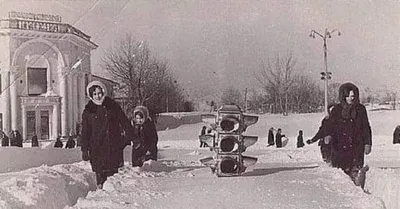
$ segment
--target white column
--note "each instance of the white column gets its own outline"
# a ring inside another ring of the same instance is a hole
[[[67,79],[65,73],[66,68],[60,68],[59,71],[60,92],[61,102],[61,135],[62,137],[67,136],[68,131],[67,128],[67,112],[68,114],[67,105],[67,101],[66,103],[67,95]]]
[[[71,100],[72,102],[72,107],[73,119],[72,130],[75,135],[76,129],[76,124],[78,120],[78,100],[79,100],[78,93],[78,83],[77,79],[78,79],[77,73],[76,72],[73,76],[72,74],[72,89],[73,99]]]
[[[26,110],[25,106],[22,106],[22,129],[23,127],[22,133],[23,139],[26,140],[27,138],[27,119]]]
[[[53,139],[56,139],[58,136],[60,132],[59,129],[59,113],[60,109],[59,104],[54,104],[53,107],[53,130],[52,128],[53,132]]]
[[[86,99],[85,92],[86,94],[85,78],[85,74],[83,73],[81,73],[79,79],[79,85],[78,83],[79,89],[78,88],[79,98],[79,109],[78,118],[79,122],[82,122],[82,115],[84,108],[86,104]]]
[[[10,87],[9,89],[10,81],[10,76],[9,78],[10,73],[8,69],[4,71],[3,70],[1,79],[2,87],[1,92],[2,90],[1,99],[3,102],[4,107],[3,118],[3,130],[8,136],[11,131],[11,120],[10,97]]]
[[[68,108],[68,120],[67,118],[68,124],[68,135],[73,129],[72,130],[73,125],[73,114],[74,116],[73,109],[73,102],[74,104],[73,95],[73,84],[72,80],[73,75],[71,74],[69,74],[67,78],[68,94],[68,102],[67,100],[68,106],[67,104]]]
[[[11,129],[14,130],[18,130],[17,111],[17,109],[19,106],[17,102],[17,86],[18,78],[16,69],[12,69],[10,73],[10,90],[11,108]]]
[[[49,93],[51,92],[52,94],[52,81],[51,72],[51,68],[47,68],[47,74],[46,72],[47,78],[47,91],[45,92]]]

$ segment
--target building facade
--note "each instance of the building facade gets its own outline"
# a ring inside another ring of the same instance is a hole
[[[91,41],[89,36],[72,26],[61,21],[61,17],[57,15],[50,15],[14,12],[9,12],[9,16],[0,20],[0,90],[0,128],[7,134],[14,130],[19,130],[24,140],[29,139],[36,134],[40,140],[54,139],[58,136],[64,137],[70,134],[75,134],[77,125],[81,120],[81,115],[87,100],[85,90],[87,84],[92,80],[91,65],[91,51],[97,48],[96,44]]]

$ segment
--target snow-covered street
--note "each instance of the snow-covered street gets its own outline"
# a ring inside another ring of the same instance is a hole
[[[295,136],[299,129],[303,130],[306,139],[312,136],[319,126],[323,114],[305,114],[284,116],[278,115],[261,115],[258,123],[250,127],[246,134],[259,136],[259,141],[247,150],[245,155],[258,157],[258,162],[239,177],[216,177],[211,170],[200,163],[199,159],[215,154],[206,148],[199,148],[198,134],[203,123],[181,125],[175,129],[169,129],[159,132],[159,161],[147,161],[141,169],[129,167],[130,147],[125,148],[125,165],[118,173],[107,180],[102,190],[96,190],[94,173],[90,171],[90,163],[81,161],[79,148],[68,150],[58,150],[49,146],[35,149],[9,147],[0,149],[1,165],[7,167],[0,176],[0,208],[94,208],[303,208],[400,208],[400,168],[400,145],[392,145],[392,134],[396,124],[400,124],[400,111],[368,112],[373,130],[373,152],[365,159],[370,168],[367,174],[366,190],[371,194],[366,194],[359,188],[355,187],[351,181],[341,170],[329,167],[322,162],[317,144],[307,145],[302,148],[295,148]],[[284,133],[290,138],[289,144],[281,149],[266,146],[267,129],[272,126],[282,128]],[[20,163],[15,159],[22,159],[24,163]]]

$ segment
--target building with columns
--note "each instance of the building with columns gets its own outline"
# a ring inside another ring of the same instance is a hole
[[[91,51],[97,48],[96,44],[91,41],[89,36],[73,26],[62,22],[60,16],[17,12],[9,12],[8,17],[0,19],[0,87],[1,91],[0,98],[0,128],[8,134],[13,130],[19,130],[24,140],[29,139],[35,134],[42,140],[53,139],[60,135],[63,137],[76,132],[76,126],[80,123],[82,112],[87,102],[85,90],[87,84],[92,80],[91,67]]]

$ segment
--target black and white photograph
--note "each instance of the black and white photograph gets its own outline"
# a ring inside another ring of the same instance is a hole
[[[226,208],[243,209],[400,209],[400,1],[396,0],[303,0],[0,0],[0,209],[222,209]]]

